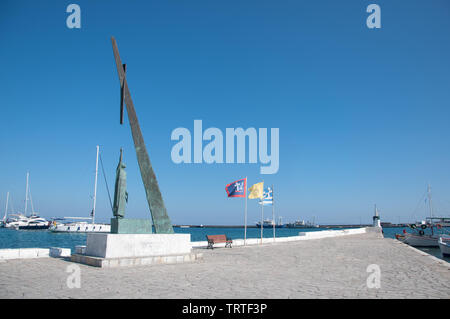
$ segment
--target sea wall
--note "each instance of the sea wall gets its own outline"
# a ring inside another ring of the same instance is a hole
[[[20,248],[16,249],[0,249],[0,260],[5,259],[21,259],[38,258],[49,257],[50,253],[50,249],[36,248]]]
[[[57,258],[62,257],[69,257],[71,254],[71,250],[68,248],[63,248],[54,247],[50,248],[28,248],[6,249],[0,249],[0,260],[19,259],[25,259],[42,258],[53,257]]]
[[[262,244],[277,243],[305,240],[309,240],[325,238],[359,234],[363,234],[367,232],[381,232],[381,228],[373,227],[362,227],[364,228],[359,228],[336,230],[328,230],[305,232],[299,232],[298,236],[281,237],[271,238],[262,238]],[[245,245],[254,245],[261,244],[261,238],[246,238]],[[207,247],[207,241],[199,241],[195,242],[191,242],[193,248],[202,248]],[[244,239],[233,239],[233,246],[243,246],[244,244]],[[214,247],[225,247],[224,243],[220,244],[215,244]]]

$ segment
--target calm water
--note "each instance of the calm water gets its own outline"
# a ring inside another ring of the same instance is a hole
[[[86,234],[80,233],[53,233],[49,231],[41,230],[31,231],[33,230],[13,230],[4,228],[0,228],[0,249],[9,248],[43,248],[58,247],[69,248],[74,251],[76,245],[86,245]],[[176,233],[190,233],[192,241],[206,241],[206,235],[225,234],[233,239],[244,238],[244,228],[174,228]],[[303,229],[283,228],[276,228],[276,237],[296,236],[300,232],[319,231],[327,229],[307,228]],[[396,233],[401,233],[404,228],[383,228],[385,237],[394,238]],[[441,256],[439,248],[420,248],[424,251],[439,258],[444,259],[450,262],[450,258]],[[247,228],[247,238],[260,238],[260,229],[256,228]],[[264,238],[269,238],[273,237],[273,229],[265,228],[263,234]],[[332,229],[339,229],[337,228],[329,228]]]
[[[70,248],[74,250],[76,245],[86,245],[86,233],[55,233],[44,230],[13,230],[4,228],[0,228],[0,249],[5,248],[32,248],[36,247],[43,248],[57,247]],[[206,241],[206,235],[224,234],[233,239],[244,238],[244,228],[182,228],[174,227],[175,233],[187,233],[191,234],[191,241]],[[303,229],[281,228],[276,228],[276,237],[296,236],[301,231],[316,231],[322,229],[312,228]],[[247,238],[260,238],[261,230],[256,228],[247,228]],[[273,237],[273,229],[264,228],[263,236],[268,238]]]

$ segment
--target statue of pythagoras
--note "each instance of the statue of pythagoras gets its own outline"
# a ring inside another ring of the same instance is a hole
[[[123,151],[121,148],[120,153],[120,157],[118,165],[116,171],[115,190],[114,197],[113,214],[115,218],[124,218],[125,214],[125,207],[128,200],[128,194],[126,190],[126,172],[125,170],[126,166],[123,162]]]
[[[111,39],[113,48],[113,52],[119,77],[121,93],[120,123],[123,123],[123,116],[124,106],[126,106],[130,127],[133,139],[139,166],[153,223],[155,230],[155,234],[173,234],[174,230],[166,209],[156,177],[148,155],[134,106],[131,96],[126,77],[126,67],[121,61],[116,41],[113,37]],[[127,229],[128,233],[136,233],[136,231],[131,229],[142,228],[142,221],[138,221]],[[145,232],[150,233],[153,231],[148,222],[145,227]],[[126,218],[115,218],[117,222],[119,219],[123,225],[127,223]],[[120,207],[118,207],[118,213],[120,213]],[[145,233],[143,229],[141,233]]]

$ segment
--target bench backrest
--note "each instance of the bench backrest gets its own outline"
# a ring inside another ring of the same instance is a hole
[[[227,242],[227,238],[226,235],[207,235],[208,242],[209,241],[213,241],[214,243],[218,243]]]

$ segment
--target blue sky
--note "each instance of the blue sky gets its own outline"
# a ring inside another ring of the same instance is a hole
[[[436,213],[450,216],[450,54],[450,4],[446,1],[251,1],[73,1],[2,1],[0,5],[0,29],[2,70],[0,74],[1,102],[0,148],[2,173],[0,184],[0,211],[3,215],[6,192],[10,191],[15,210],[23,210],[26,172],[30,171],[30,181],[34,207],[44,216],[87,216],[92,207],[96,144],[100,144],[110,190],[113,186],[120,146],[124,148],[124,160],[127,165],[129,201],[127,217],[150,217],[128,123],[119,126],[119,85],[109,38],[115,35],[123,62],[127,63],[127,79],[153,166],[172,222],[180,224],[243,224],[243,199],[227,199],[225,189],[227,183],[248,176],[250,184],[262,181],[273,185],[277,213],[286,221],[315,218],[317,223],[349,223],[370,222],[375,202],[385,221],[409,221],[427,215],[425,204],[416,209],[428,183],[432,185]],[[259,175],[260,164],[174,164],[171,159],[171,131],[180,126],[193,130],[194,119],[202,119],[204,128],[280,128],[280,169],[276,175]],[[103,175],[99,175],[97,218],[106,221],[111,217]],[[71,2],[81,6],[81,29],[68,29],[66,8]],[[381,6],[381,29],[368,29],[366,8],[371,2]],[[248,200],[249,224],[259,219],[259,208],[254,200]]]

